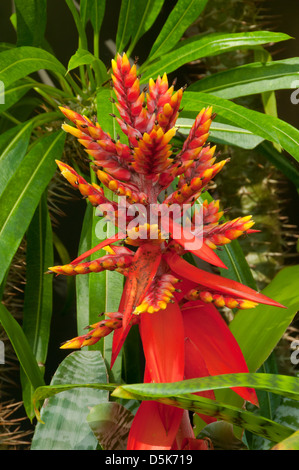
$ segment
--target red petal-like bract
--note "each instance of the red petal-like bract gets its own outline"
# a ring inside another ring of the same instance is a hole
[[[248,369],[240,347],[223,319],[217,310],[213,305],[207,305],[200,301],[186,303],[182,309],[183,320],[185,333],[185,340],[187,344],[186,350],[189,374],[194,376],[193,370],[199,377],[207,375],[216,375],[238,373],[249,373]],[[257,406],[258,401],[254,390],[242,387],[232,388],[236,392],[242,397]],[[199,358],[206,365],[206,371],[198,365],[194,357]]]
[[[141,316],[140,331],[146,362],[146,380],[157,383],[162,382],[174,382],[182,380],[184,376],[184,331],[181,310],[176,302],[173,304],[169,304],[165,310],[153,315],[146,313]],[[143,402],[136,415],[131,429],[129,435],[127,448],[131,450],[160,449],[169,449],[171,448],[180,424],[183,413],[183,410],[167,405],[162,404],[155,402]]]
[[[174,253],[168,253],[164,255],[164,257],[171,268],[173,272],[191,281],[202,285],[218,292],[224,293],[243,298],[253,302],[275,306],[284,308],[284,306],[260,293],[236,281],[228,279],[200,269],[190,264]]]

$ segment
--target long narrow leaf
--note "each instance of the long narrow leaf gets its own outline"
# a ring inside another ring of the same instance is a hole
[[[192,395],[180,395],[173,397],[156,399],[158,402],[177,407],[216,418],[217,420],[222,420],[252,432],[252,433],[274,442],[278,442],[290,436],[294,431],[294,429],[279,424],[266,418],[259,416],[247,411],[206,398],[199,397]]]
[[[63,132],[59,131],[45,137],[38,142],[27,155],[11,179],[5,191],[0,198],[0,256],[1,260],[0,277],[0,283],[1,283],[16,251],[27,229],[42,194],[54,173],[56,168],[55,161],[61,154],[64,146],[65,136]]]
[[[256,62],[233,68],[211,75],[196,82],[187,89],[190,91],[203,91],[219,97],[228,99],[260,93],[267,91],[282,89],[294,88],[294,81],[299,79],[299,58],[294,58],[264,63]]]
[[[204,57],[211,56],[238,49],[249,49],[270,42],[277,42],[290,39],[288,35],[281,33],[272,33],[268,31],[255,31],[257,32],[237,33],[228,34],[224,33],[214,33],[204,36],[195,36],[183,41],[172,51],[167,53],[160,59],[151,63],[147,61],[140,69],[142,76],[141,82],[146,83],[150,77],[155,78],[160,74],[165,72],[170,73],[188,62],[199,59]]]
[[[183,395],[169,395],[165,398],[164,395],[146,395],[136,392],[125,390],[125,386],[121,386],[114,390],[113,395],[129,399],[133,398],[138,399],[154,400],[169,405],[185,409],[217,418],[241,427],[250,431],[255,434],[275,442],[279,442],[292,434],[294,429],[279,424],[266,418],[257,416],[250,412],[228,405],[187,393]],[[73,385],[60,386],[62,387],[41,387],[35,391],[35,400],[43,399],[72,387],[81,387],[81,384]],[[147,384],[147,386],[153,390],[158,387],[175,386],[180,385],[191,381],[183,381],[183,382],[168,384]],[[116,384],[87,384],[82,386],[86,387],[103,389],[110,386],[110,390],[114,389]],[[216,377],[208,377],[200,379],[191,379],[199,381],[214,379],[214,385],[217,380],[223,383],[222,376]],[[141,387],[146,385],[145,383],[129,387]],[[232,374],[233,377],[242,374]],[[225,386],[229,386],[227,381]],[[237,380],[233,383],[236,384]]]
[[[24,304],[23,329],[40,366],[44,366],[46,362],[52,310],[52,285],[53,277],[45,274],[49,266],[53,265],[53,253],[52,230],[46,202],[46,194],[44,194],[37,208],[28,230],[27,234],[26,263],[27,267],[26,272],[26,282]]]
[[[137,2],[135,2],[135,26],[132,31],[132,40],[130,46],[128,50],[129,57],[135,46],[138,41],[150,28],[153,24],[157,17],[164,3],[164,0],[140,0]]]
[[[28,75],[41,69],[47,69],[58,73],[63,76],[65,75],[66,71],[64,67],[53,55],[46,51],[39,48],[25,46],[7,50],[0,53],[0,79],[4,84],[7,87],[14,82]]]
[[[299,378],[272,374],[246,373],[237,373],[235,374],[226,374],[214,376],[209,376],[196,379],[190,379],[179,382],[167,383],[157,383],[129,384],[121,386],[113,392],[113,396],[128,398],[131,392],[138,394],[139,399],[160,398],[164,398],[169,396],[180,395],[218,389],[236,387],[249,387],[273,392],[299,401]]]
[[[33,388],[36,389],[39,387],[44,386],[44,381],[40,370],[28,341],[20,325],[14,318],[2,303],[0,303],[0,321],[13,347],[22,368]]]
[[[22,0],[15,0],[16,15],[17,21],[17,46],[27,46],[42,47],[47,19],[47,0],[26,0],[26,3]]]
[[[277,118],[255,111],[251,110],[227,100],[206,93],[196,92],[185,92],[183,99],[184,111],[194,111],[198,112],[202,107],[209,106],[213,106],[213,111],[233,125],[237,125],[261,137],[274,143],[278,143],[297,160],[299,160],[299,131],[289,124]]]
[[[18,168],[26,154],[29,143],[31,133],[33,126],[33,121],[27,121],[10,129],[0,136],[0,196],[2,195],[10,180],[13,177],[14,173]]]
[[[166,22],[156,40],[150,52],[149,56],[150,60],[160,57],[174,47],[181,38],[189,26],[197,19],[204,9],[208,1],[209,0],[179,0],[176,4],[168,17]]]

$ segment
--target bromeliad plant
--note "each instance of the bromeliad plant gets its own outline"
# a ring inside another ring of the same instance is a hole
[[[208,184],[227,161],[215,162],[215,148],[206,143],[213,116],[211,107],[204,109],[199,113],[181,150],[175,153],[171,146],[171,139],[175,136],[183,89],[174,92],[174,87],[168,84],[167,75],[149,81],[147,92],[141,91],[136,65],[131,66],[125,54],[112,61],[112,79],[120,118],[115,117],[129,141],[128,145],[115,140],[96,122],[69,109],[61,108],[62,112],[76,127],[64,123],[63,129],[76,137],[93,159],[93,168],[101,182],[114,193],[125,197],[127,205],[137,204],[139,213],[143,211],[146,221],[132,225],[132,211],[128,206],[122,212],[119,205],[105,197],[103,189],[95,184],[90,184],[67,164],[57,161],[62,174],[85,197],[124,229],[67,265],[50,267],[51,272],[72,276],[114,270],[125,276],[124,288],[118,311],[106,313],[108,318],[90,326],[90,332],[66,342],[61,348],[76,348],[92,345],[113,331],[112,367],[132,325],[138,323],[146,362],[144,376],[144,382],[163,383],[220,374],[249,372],[239,346],[216,307],[250,309],[260,303],[280,307],[279,303],[241,284],[190,264],[183,257],[189,251],[200,259],[215,266],[226,268],[216,253],[216,248],[224,245],[244,234],[250,234],[254,223],[249,216],[222,223],[218,223],[224,213],[219,210],[219,201],[203,202],[202,224],[196,224],[196,213],[192,216],[191,231],[174,220],[172,209],[177,206],[183,214],[188,204],[192,207],[207,188]],[[154,402],[142,402],[134,419],[128,439],[128,449],[148,449],[195,448],[199,445],[194,436],[188,416],[178,408]],[[234,388],[240,396],[254,404],[259,404],[252,388]],[[81,262],[91,253],[104,247],[109,254],[91,261]],[[152,208],[159,213],[158,224],[151,224]],[[178,189],[166,192],[176,180]],[[125,240],[125,246],[116,243],[120,240]],[[212,391],[206,395],[215,399]]]
[[[291,434],[293,429],[272,421],[278,403],[269,396],[259,399],[260,409],[253,414],[242,409],[245,400],[257,405],[256,394],[274,392],[291,399],[298,399],[298,384],[293,377],[280,377],[267,359],[293,318],[299,303],[296,288],[297,266],[283,269],[262,294],[258,292],[237,238],[254,232],[250,215],[228,222],[218,204],[207,191],[209,184],[227,161],[216,162],[215,143],[241,147],[245,152],[267,142],[267,156],[298,188],[299,174],[292,159],[298,160],[299,131],[273,114],[274,90],[291,89],[298,78],[298,58],[273,61],[266,45],[290,39],[286,34],[265,31],[204,33],[182,38],[193,22],[209,4],[207,0],[178,0],[173,7],[163,0],[122,0],[118,17],[113,1],[86,0],[58,2],[68,7],[69,20],[76,25],[77,37],[74,52],[66,66],[56,56],[46,38],[47,0],[15,0],[11,21],[17,36],[16,44],[0,44],[0,180],[0,296],[0,320],[20,363],[23,402],[28,418],[34,419],[33,403],[66,389],[66,394],[51,398],[41,414],[46,424],[37,424],[32,448],[97,448],[95,435],[103,448],[115,448],[112,436],[122,436],[117,448],[137,448],[157,445],[152,433],[158,436],[160,447],[207,448],[207,441],[195,440],[200,430],[223,420],[245,430],[278,443]],[[70,338],[66,332],[51,331],[53,285],[66,278],[44,274],[50,265],[56,274],[67,274],[68,304],[77,297],[77,337],[66,342],[62,349],[88,347],[70,354],[59,365],[49,386],[45,377],[49,341]],[[57,225],[53,224],[53,208],[63,208],[57,193],[65,194],[55,160],[64,176],[87,199],[77,258],[72,263],[68,251],[69,237],[63,245]],[[254,51],[254,62],[206,76],[192,84],[186,91],[168,83],[170,75],[191,62],[239,50]],[[21,327],[11,313],[7,299],[11,299],[12,273],[21,263],[14,263],[14,255],[26,253],[26,285]],[[233,99],[258,94],[263,97],[264,113],[236,104]],[[105,46],[99,39],[114,20],[117,30],[107,63]],[[109,222],[107,236],[98,239],[95,228],[98,205]],[[238,312],[228,326],[218,309],[224,307]],[[112,423],[114,418],[118,428],[103,429],[101,423]],[[115,56],[112,70],[113,92],[110,85],[110,58]],[[140,208],[139,226],[131,210]],[[111,401],[98,389],[113,391]],[[195,412],[192,429],[187,410]],[[122,399],[132,398],[126,404],[134,413],[124,408]],[[164,26],[157,32],[159,14]],[[168,217],[174,207],[179,217]],[[247,441],[248,448],[257,448],[256,443]],[[98,321],[99,312],[105,312],[106,317]],[[258,370],[271,373],[250,375]],[[111,383],[107,385],[107,363]],[[88,30],[93,40],[90,48]],[[142,57],[134,64],[137,53]],[[156,222],[147,219],[152,214]]]

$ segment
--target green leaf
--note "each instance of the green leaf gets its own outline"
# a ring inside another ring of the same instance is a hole
[[[59,131],[42,138],[38,141],[22,161],[17,170],[14,174],[0,200],[1,211],[0,216],[0,256],[2,260],[0,271],[0,284],[25,233],[32,218],[41,196],[54,173],[56,169],[55,160],[62,154],[65,139],[65,135],[63,131]]]
[[[52,228],[47,206],[46,194],[44,194],[39,203],[28,229],[26,237],[27,242],[26,255],[26,281],[24,303],[23,330],[41,367],[44,367],[46,362],[52,312],[52,284],[53,278],[51,275],[45,274],[49,266],[53,266],[53,253]]]
[[[290,39],[288,35],[281,33],[272,33],[268,31],[255,31],[257,32],[237,33],[228,34],[224,33],[214,33],[203,36],[194,36],[181,42],[174,50],[165,54],[158,60],[152,63],[147,61],[140,67],[140,74],[142,74],[141,82],[144,83],[148,81],[150,77],[155,78],[165,72],[168,73],[177,69],[188,62],[209,56],[213,56],[237,49],[244,49],[253,48],[259,45],[270,42],[277,42]]]
[[[46,194],[44,194],[38,206],[28,229],[27,235],[26,258],[26,280],[22,326],[34,355],[42,371],[44,371],[47,355],[52,313],[52,284],[53,278],[45,273],[49,266],[53,266],[53,250],[51,222],[49,217],[47,203]],[[34,418],[34,411],[32,407],[32,395],[33,391],[31,385],[23,374],[21,374],[24,405],[28,416]]]
[[[8,130],[0,136],[0,198],[9,183],[10,180],[21,163],[26,154],[33,126],[33,121],[27,121]]]
[[[98,33],[100,31],[105,12],[106,0],[89,0],[90,16],[90,20],[93,27],[94,31]]]
[[[92,65],[96,73],[99,72],[98,86],[99,85],[108,80],[109,76],[108,76],[106,68],[103,62],[88,51],[83,49],[78,49],[74,55],[70,59],[68,65],[68,72],[74,69],[83,65],[88,65],[86,64]]]
[[[257,147],[257,151],[266,156],[267,159],[286,176],[289,180],[293,182],[296,188],[299,188],[299,171],[298,166],[296,166],[272,145],[271,143],[264,141]]]
[[[106,299],[105,295],[106,285],[106,274],[104,271],[99,273],[91,273],[87,275],[77,276],[76,281],[77,315],[78,335],[86,333],[84,329],[87,325],[93,324],[100,321],[99,315],[105,311],[105,307]],[[97,245],[101,240],[96,237],[95,228],[98,219],[95,215],[95,210],[89,203],[86,208],[85,216],[83,222],[78,254],[79,255]],[[92,350],[99,349],[103,352],[103,339],[96,344],[88,348]],[[106,251],[101,250],[91,255],[90,259],[96,259],[106,254]]]
[[[63,76],[65,75],[66,71],[63,65],[51,54],[46,51],[39,48],[25,46],[7,50],[0,53],[0,79],[4,84],[6,88],[13,83],[22,78],[32,73],[42,69],[50,70]]]
[[[208,1],[209,0],[178,0],[168,17],[166,22],[156,40],[150,52],[149,57],[151,60],[156,57],[160,57],[173,48],[181,38],[187,29],[199,16],[204,9]]]
[[[134,4],[133,0],[122,0],[118,23],[116,39],[116,51],[123,51],[128,43],[130,39],[132,32],[132,28],[133,12]]]
[[[196,92],[184,92],[182,103],[184,107],[184,111],[195,111],[197,114],[201,108],[208,106],[212,106],[215,113],[225,119],[232,125],[236,125],[248,130],[254,134],[272,142],[279,144],[297,160],[299,160],[299,131],[289,124],[277,118],[255,111],[251,110],[227,100],[206,93]]]
[[[164,398],[170,396],[187,394],[206,391],[236,387],[249,387],[261,390],[269,391],[278,394],[291,398],[295,400],[299,400],[299,378],[273,374],[245,373],[237,373],[233,374],[227,374],[184,380],[179,382],[167,383],[150,383],[130,384],[122,385],[115,390],[111,395],[124,398],[136,398],[137,394],[139,399],[143,400],[148,399]],[[130,396],[133,392],[134,396]]]
[[[130,411],[123,406],[115,402],[110,402],[108,403],[102,403],[93,407],[87,417],[87,421],[98,441],[102,449],[111,451],[122,450],[126,450],[127,439],[134,416]]]
[[[34,389],[44,385],[44,381],[42,375],[27,339],[20,325],[14,318],[2,303],[0,303],[0,321],[13,347],[17,357],[23,370]]]
[[[47,0],[26,0],[26,3],[22,0],[15,0],[16,15],[17,23],[17,46],[27,46],[42,47],[47,19]]]
[[[86,421],[87,416],[90,408],[102,402],[108,402],[108,391],[82,387],[77,389],[67,390],[57,396],[52,396],[47,403],[42,409],[41,416],[44,423],[39,422],[36,427],[32,442],[31,450],[95,450],[97,446],[97,441]],[[73,383],[78,383],[86,385],[88,380],[91,384],[94,382],[107,382],[107,372],[103,359],[98,351],[76,351],[65,358],[56,371],[51,382],[51,386],[55,388],[60,386],[66,382]]]
[[[252,413],[236,407],[205,398],[190,394],[182,395],[170,396],[166,398],[153,396],[148,396],[146,400],[154,400],[164,404],[177,407],[216,418],[235,425],[252,432],[257,435],[270,440],[274,442],[278,442],[285,438],[289,437],[293,433],[293,429],[279,424],[266,418],[258,416]],[[130,391],[127,397],[138,399],[139,394]],[[117,391],[122,397],[122,387],[118,387]]]
[[[202,91],[222,98],[229,99],[281,89],[294,88],[294,81],[299,79],[299,58],[294,58],[264,63],[256,62],[233,68],[206,77],[192,84],[187,91]]]
[[[82,49],[78,49],[75,54],[71,57],[68,63],[68,72],[82,65],[91,64],[95,61],[95,58],[93,54],[92,54],[87,50]]]
[[[255,135],[251,132],[245,129],[239,127],[233,126],[219,122],[214,121],[210,127],[210,131],[209,140],[216,143],[227,145],[231,145],[247,149],[252,149],[259,145],[264,139]],[[177,121],[177,125],[181,134],[188,135],[191,128],[194,122],[194,119],[184,118],[179,118]]]
[[[76,383],[66,383],[51,383],[51,385],[43,385],[38,387],[35,391],[33,397],[33,402],[36,410],[36,414],[39,421],[41,421],[39,412],[37,407],[38,403],[50,397],[54,397],[54,396],[63,392],[70,391],[79,388],[85,389],[88,388],[107,391],[112,391],[116,388],[117,384],[106,383],[92,383],[88,382]],[[97,351],[84,351],[75,351],[75,353],[71,353],[71,355],[79,352],[96,353],[101,353]]]
[[[269,297],[286,306],[288,309],[259,305],[254,309],[249,312],[239,311],[233,320],[230,324],[230,328],[237,341],[241,348],[250,372],[256,371],[267,358],[282,336],[286,329],[293,319],[299,307],[299,295],[297,287],[299,274],[299,265],[283,268],[267,287],[262,292]]]

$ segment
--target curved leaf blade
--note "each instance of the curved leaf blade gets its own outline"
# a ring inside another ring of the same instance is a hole
[[[211,56],[238,49],[249,49],[270,42],[277,42],[290,39],[288,35],[281,33],[272,33],[268,31],[255,31],[257,32],[237,33],[228,34],[224,33],[213,33],[202,37],[196,36],[192,37],[181,42],[174,50],[167,53],[160,59],[153,62],[146,62],[141,66],[140,71],[142,75],[141,82],[145,83],[151,78],[155,79],[160,74],[165,72],[168,73],[173,71],[185,64],[191,61],[199,59],[204,57]]]
[[[44,381],[40,370],[28,341],[20,325],[0,301],[0,321],[13,347],[23,370],[34,389],[44,385]]]
[[[284,267],[263,291],[263,294],[276,297],[278,302],[283,302],[287,309],[281,309],[274,307],[269,308],[266,306],[259,305],[247,315],[242,312],[238,312],[229,326],[231,330],[242,350],[249,369],[252,373],[257,370],[267,358],[282,336],[284,332],[293,319],[299,307],[299,296],[297,287],[299,274],[299,266]],[[250,336],[247,332],[250,331]]]
[[[87,421],[98,441],[102,449],[111,451],[120,450],[126,450],[128,436],[134,417],[130,410],[115,402],[111,402],[107,403],[104,403],[97,405],[91,409],[89,414],[87,417]]]
[[[188,89],[190,91],[202,91],[223,98],[228,99],[282,89],[294,88],[294,81],[299,79],[299,58],[294,58],[262,63],[263,62],[256,62],[237,67],[211,75],[200,80],[192,84]]]
[[[47,0],[28,0],[25,2],[21,0],[15,0],[16,15],[17,21],[17,46],[33,46],[38,47],[42,46],[46,27],[47,15]]]
[[[44,371],[47,355],[52,313],[52,286],[53,278],[45,274],[48,267],[53,265],[53,253],[52,230],[47,204],[46,194],[44,194],[36,210],[27,232],[26,261],[26,279],[22,327],[38,364],[42,372]],[[34,418],[34,411],[32,405],[32,396],[33,390],[23,373],[21,373],[21,377],[23,397],[24,404],[27,414],[30,418]]]
[[[183,96],[183,101],[184,111],[194,111],[197,113],[202,107],[213,106],[213,111],[233,125],[236,125],[248,130],[254,134],[272,142],[279,144],[297,160],[299,160],[299,130],[287,123],[273,116],[267,115],[244,107],[227,100],[206,93],[196,92],[185,92]]]
[[[13,257],[27,229],[42,194],[54,173],[56,168],[55,161],[63,151],[65,136],[63,132],[59,131],[43,138],[33,147],[19,166],[10,181],[5,191],[0,198],[0,256],[2,261],[0,271],[0,283],[1,283]]]
[[[21,163],[26,154],[29,143],[33,125],[32,121],[27,121],[10,129],[1,135],[0,140],[0,198],[9,183],[10,180]]]
[[[43,49],[27,46],[6,50],[0,53],[0,79],[6,87],[20,79],[32,73],[42,69],[47,69],[65,76],[66,71],[63,65],[51,54]]]
[[[226,374],[214,376],[209,376],[196,379],[189,379],[178,382],[166,383],[157,383],[129,384],[123,385],[116,389],[111,395],[126,398],[132,393],[137,394],[140,400],[152,398],[164,398],[170,396],[186,394],[200,392],[208,390],[214,390],[235,387],[247,387],[269,391],[297,400],[299,400],[299,378],[272,374],[246,373],[238,373],[234,374]],[[121,394],[124,390],[124,395]]]

